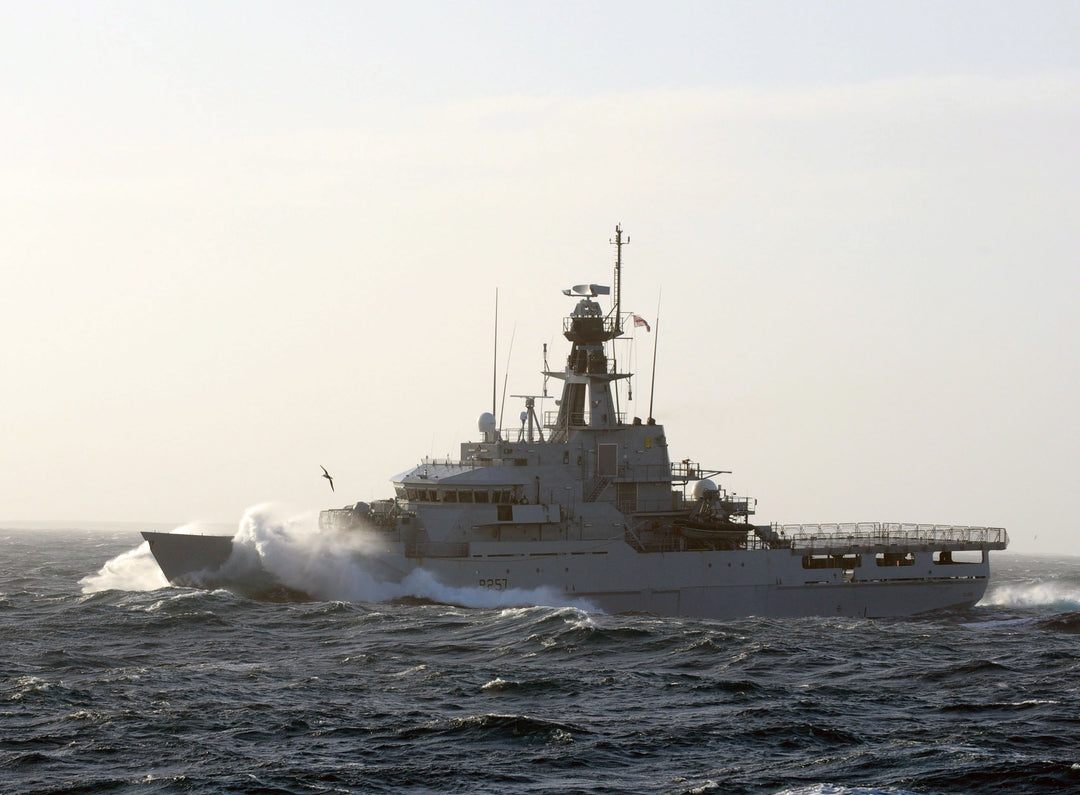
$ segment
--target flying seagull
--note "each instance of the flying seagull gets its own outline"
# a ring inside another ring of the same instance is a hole
[[[323,471],[323,475],[322,476],[328,480],[332,491],[335,491],[333,483],[333,479],[324,466],[320,465]]]

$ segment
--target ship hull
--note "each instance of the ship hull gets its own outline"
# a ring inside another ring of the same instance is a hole
[[[229,559],[233,549],[231,537],[206,535],[190,535],[178,533],[143,532],[142,536],[148,543],[154,557],[166,578],[172,583],[197,585],[196,576],[203,573],[219,572]]]
[[[661,615],[724,619],[746,616],[782,617],[827,616],[894,617],[973,606],[985,595],[990,569],[986,561],[941,566],[933,563],[930,553],[905,570],[883,567],[852,573],[805,570],[800,556],[785,550],[688,551],[667,553],[608,552],[588,555],[541,553],[515,560],[500,556],[497,560],[431,559],[422,563],[444,583],[500,590],[547,591],[578,599],[608,613],[641,612]],[[609,558],[599,564],[595,557]]]
[[[152,532],[143,532],[142,535],[149,545],[152,554],[170,584],[209,590],[225,589],[256,598],[303,598],[303,594],[287,589],[255,559],[234,555],[235,548],[231,537],[223,536]]]
[[[916,554],[909,566],[878,565],[872,558],[851,570],[806,568],[806,558],[790,549],[760,550],[707,550],[641,554],[623,543],[605,547],[570,545],[560,551],[547,544],[515,544],[513,550],[474,544],[468,555],[441,557],[406,556],[404,545],[392,541],[381,544],[381,551],[351,556],[348,562],[389,581],[398,581],[417,569],[424,569],[446,588],[495,591],[504,604],[580,603],[582,607],[610,613],[635,612],[661,615],[723,619],[747,616],[780,617],[822,616],[895,617],[974,606],[983,596],[988,585],[989,565],[986,552],[969,562],[937,562],[930,552]],[[251,596],[304,595],[303,585],[280,583],[270,571],[237,565],[229,537],[144,533],[156,560],[172,584],[205,588],[227,588]]]

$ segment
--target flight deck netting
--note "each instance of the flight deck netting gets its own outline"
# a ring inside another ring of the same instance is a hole
[[[773,530],[791,543],[792,548],[846,548],[856,545],[872,545],[876,547],[906,547],[943,544],[983,549],[1004,549],[1008,542],[1008,535],[1004,528],[926,524],[862,522],[858,523],[812,524],[773,524]]]

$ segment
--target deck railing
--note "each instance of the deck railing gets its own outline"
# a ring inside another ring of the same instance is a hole
[[[592,415],[590,411],[570,413],[570,428],[580,428],[589,427]],[[559,410],[548,410],[544,412],[543,424],[546,429],[555,429],[559,427],[559,418],[560,414]],[[621,425],[626,423],[626,412],[621,411],[616,414],[616,422]]]
[[[1004,528],[973,526],[865,522],[856,523],[773,525],[773,530],[789,541],[794,549],[817,549],[840,550],[855,546],[906,547],[943,544],[982,549],[1004,549],[1008,543],[1008,534]]]

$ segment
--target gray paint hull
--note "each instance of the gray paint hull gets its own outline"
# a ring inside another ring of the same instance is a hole
[[[938,564],[930,552],[917,554],[912,566],[880,567],[872,562],[849,571],[804,569],[803,556],[788,550],[689,551],[666,553],[638,553],[625,544],[573,546],[560,551],[547,544],[522,544],[512,551],[503,546],[486,550],[480,545],[466,557],[406,557],[401,543],[385,543],[380,552],[363,556],[364,571],[397,581],[419,567],[429,571],[443,586],[500,592],[504,604],[573,603],[610,613],[641,612],[663,615],[725,619],[751,615],[773,617],[822,616],[890,617],[969,607],[983,598],[989,579],[988,554],[974,562]],[[228,537],[143,533],[162,569],[173,584],[197,587],[225,587],[255,596],[285,587],[268,571],[252,567],[244,551],[231,556],[233,545]],[[294,582],[289,590],[301,597],[302,591]]]

